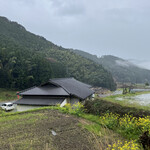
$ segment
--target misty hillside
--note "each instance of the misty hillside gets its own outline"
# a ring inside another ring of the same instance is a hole
[[[15,22],[13,22],[4,17],[0,17],[0,80],[0,87],[11,88],[18,88],[23,89],[35,85],[40,84],[46,81],[50,78],[61,77],[74,77],[79,80],[90,84],[96,86],[100,86],[114,90],[116,86],[111,74],[99,64],[98,64],[93,61],[78,55],[69,50],[56,45],[42,37],[29,32],[22,26]]]
[[[106,55],[99,58],[95,55],[89,54],[89,53],[78,50],[74,50],[74,52],[84,57],[90,59],[88,60],[92,60],[97,63],[103,65],[104,68],[111,72],[114,78],[117,82],[122,82],[122,83],[126,82],[137,83],[141,83],[150,82],[150,70],[149,70],[142,68],[141,68],[130,62],[126,60],[110,55]]]

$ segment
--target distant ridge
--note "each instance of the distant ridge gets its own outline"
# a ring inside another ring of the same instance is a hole
[[[29,32],[21,25],[15,22],[11,21],[4,17],[0,17],[0,87],[11,88],[18,88],[22,89],[41,84],[45,82],[50,78],[73,77],[78,80],[95,86],[99,86],[107,88],[111,90],[116,90],[116,85],[110,72],[103,68],[102,65],[98,64],[93,61],[78,55],[73,52],[69,49],[64,48],[56,45],[42,37]]]
[[[86,52],[78,50],[73,50],[73,52],[97,63],[97,64],[101,64],[106,70],[110,71],[114,78],[116,82],[129,83],[144,83],[149,82],[150,84],[150,70],[140,67],[129,61],[115,56],[109,55],[105,55],[99,58],[95,55],[90,54]]]

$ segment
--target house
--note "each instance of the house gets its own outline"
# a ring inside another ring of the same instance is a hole
[[[48,82],[37,87],[33,87],[20,92],[19,95],[23,97],[19,100],[15,102],[15,104],[22,105],[32,105],[41,106],[54,105],[61,104],[59,105],[63,106],[67,103],[69,103],[73,104],[78,102],[82,102],[86,100],[87,99],[91,98],[94,92],[94,91],[90,89],[91,87],[90,85],[83,83],[73,78],[59,78],[55,79],[50,79]]]

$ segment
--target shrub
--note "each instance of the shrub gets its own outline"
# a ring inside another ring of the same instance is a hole
[[[119,115],[118,114],[106,113],[106,114],[100,117],[100,123],[109,128],[110,129],[115,130],[119,133],[121,133],[121,134],[129,139],[137,139],[140,135],[141,134],[146,131],[150,131],[150,116],[149,116],[142,118],[138,118],[134,117],[131,115],[127,115],[127,114],[122,117]]]
[[[79,116],[81,116],[79,115],[83,113],[83,105],[82,104],[78,102],[79,103],[76,103],[72,105],[68,103],[63,107],[58,108],[63,112],[76,115]]]
[[[150,132],[150,116],[147,116],[143,118],[139,118],[138,120],[139,122],[138,121],[138,126],[140,126],[143,132],[148,131]]]
[[[140,135],[141,131],[141,126],[140,128],[138,124],[139,122],[138,118],[131,116],[133,115],[128,115],[126,114],[121,118],[119,120],[119,126],[120,130],[122,133],[123,134],[130,139],[131,138],[136,138]]]
[[[79,102],[72,105],[74,106],[70,107],[72,108],[71,111],[73,114],[78,115],[82,114],[83,112],[84,106],[80,103]]]
[[[123,144],[121,141],[117,141],[119,142],[112,144],[114,145],[109,145],[109,149],[108,147],[107,150],[141,150],[141,148],[139,144],[134,141],[129,141],[131,142],[125,141]]]
[[[111,114],[107,113],[106,114],[100,117],[100,123],[105,126],[109,128],[109,129],[113,129],[117,127],[118,123],[119,115],[110,113]]]
[[[0,116],[2,116],[6,114],[6,113],[0,106]]]
[[[110,113],[112,112],[114,114],[120,114],[118,115],[122,116],[126,114],[129,114],[134,116],[135,117],[141,117],[145,116],[150,115],[150,111],[146,110],[144,110],[132,107],[122,106],[119,104],[100,99],[96,99],[92,101],[89,101],[91,100],[85,102],[84,106],[85,112],[85,113],[89,113],[94,115],[98,115],[100,116],[106,113]]]

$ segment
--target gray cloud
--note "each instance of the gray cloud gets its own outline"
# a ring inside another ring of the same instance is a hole
[[[137,60],[127,60],[130,62],[142,68],[149,69],[150,69],[150,59],[149,61],[139,60],[141,61]]]
[[[59,45],[65,47],[84,50],[93,54],[96,54],[100,56],[104,54],[110,54],[122,57],[128,59],[128,58],[141,59],[149,59],[150,51],[149,52],[150,46],[149,42],[150,32],[149,25],[150,27],[150,1],[148,0],[106,0],[92,0],[94,1],[86,0],[22,0],[0,0],[0,15],[5,16],[12,20],[16,21],[25,26],[27,30],[45,37],[49,40]]]
[[[53,0],[52,2],[52,6],[55,10],[56,14],[63,16],[71,16],[71,17],[75,15],[79,15],[84,13],[84,6],[82,2],[80,4],[80,1],[76,0],[77,1],[71,0],[65,0],[67,1],[61,0]]]

